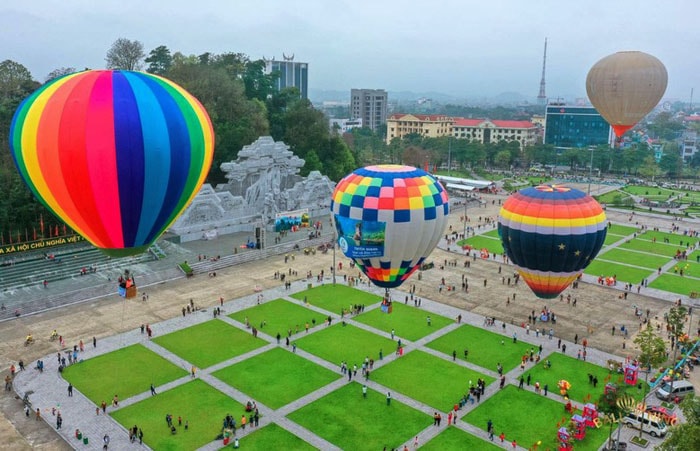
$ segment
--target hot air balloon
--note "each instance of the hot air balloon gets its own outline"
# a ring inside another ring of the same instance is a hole
[[[603,117],[613,128],[618,138],[642,119],[658,105],[666,90],[668,75],[665,67],[662,62],[653,56],[639,51],[624,51],[607,56],[596,63],[590,70],[587,76],[586,85],[588,96],[592,104]]]
[[[354,260],[366,276],[377,286],[389,289],[400,286],[424,261],[436,246],[445,229],[449,210],[447,193],[442,186],[433,176],[415,167],[399,165],[378,165],[357,169],[338,183],[333,194],[330,207],[338,234],[338,243],[345,255]]]
[[[525,281],[537,296],[543,298],[555,298],[586,268],[595,257],[604,243],[606,232],[606,217],[599,203],[581,191],[561,185],[544,185],[524,189],[510,196],[500,209],[498,229],[505,252]]]
[[[90,70],[58,78],[42,86],[18,107],[11,124],[10,145],[15,163],[23,179],[39,200],[59,218],[97,247],[112,255],[130,255],[145,251],[179,215],[197,193],[210,169],[214,146],[214,134],[210,120],[204,108],[193,96],[171,81],[148,73],[114,70]]]

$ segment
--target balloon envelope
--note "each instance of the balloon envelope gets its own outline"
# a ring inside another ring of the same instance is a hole
[[[656,107],[666,91],[668,77],[666,69],[662,62],[652,55],[637,51],[627,51],[617,53],[607,56],[596,63],[590,70],[587,76],[586,85],[588,96],[592,104],[613,128],[619,138]]]
[[[401,285],[423,262],[436,246],[445,229],[449,210],[447,193],[439,182],[432,176],[424,171],[410,166],[396,165],[377,165],[358,169],[341,180],[333,193],[330,207],[338,234],[338,242],[345,255],[353,259],[368,278],[380,287],[391,288]]]
[[[95,70],[77,73],[53,80],[40,88],[20,105],[13,118],[10,135],[11,152],[21,176],[37,197],[63,221],[97,247],[116,255],[143,252],[172,223],[197,193],[210,169],[214,146],[214,133],[207,112],[195,98],[173,82],[151,74],[116,70]]]
[[[543,185],[524,189],[510,196],[503,205],[500,212],[498,228],[505,252],[516,267],[523,278],[537,296],[543,298],[555,298],[591,263],[604,243],[606,232],[606,217],[600,205],[593,198],[578,190],[559,185]]]

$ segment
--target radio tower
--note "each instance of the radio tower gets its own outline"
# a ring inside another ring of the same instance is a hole
[[[547,101],[545,90],[545,73],[546,65],[547,43],[547,38],[545,38],[544,47],[544,52],[542,70],[542,74],[540,84],[539,93],[537,97],[538,103],[540,105],[545,105]]]

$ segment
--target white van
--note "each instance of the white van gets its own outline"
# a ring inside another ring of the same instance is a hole
[[[657,398],[668,401],[673,400],[677,398],[682,399],[686,396],[694,394],[694,387],[689,381],[674,381],[672,388],[670,382],[664,382],[656,393]]]
[[[640,429],[654,437],[662,437],[666,435],[668,428],[665,422],[659,417],[653,414],[638,412],[632,412],[623,417],[622,422],[629,427]]]

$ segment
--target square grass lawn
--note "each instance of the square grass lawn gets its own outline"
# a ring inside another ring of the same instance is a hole
[[[486,400],[478,407],[461,418],[465,421],[485,431],[489,418],[493,423],[495,436],[505,433],[507,444],[516,439],[518,445],[530,450],[538,441],[542,442],[538,449],[558,449],[556,436],[559,425],[566,426],[571,418],[571,414],[567,414],[562,403],[527,390],[520,390],[514,386],[509,385]],[[609,431],[607,426],[599,429],[587,428],[585,440],[575,442],[575,450],[591,451],[598,450],[606,439]]]
[[[630,226],[626,226],[618,224],[613,224],[608,227],[607,231],[612,234],[625,236],[632,235],[639,230],[638,228]]]
[[[571,385],[569,392],[570,398],[583,403],[588,402],[596,403],[604,391],[605,385],[608,381],[622,386],[622,374],[612,373],[606,368],[555,352],[548,357],[552,364],[551,369],[545,369],[544,364],[545,359],[530,369],[526,369],[523,374],[526,379],[530,373],[532,386],[538,380],[543,387],[547,383],[550,392],[559,393],[557,386],[559,380],[567,380]],[[639,400],[643,392],[632,387],[627,392]],[[589,384],[588,377],[589,373],[597,377],[598,381],[596,388]],[[578,351],[572,349],[572,353]]]
[[[268,344],[264,340],[253,337],[251,333],[243,331],[221,320],[215,319],[155,338],[154,342],[170,351],[199,368],[206,368],[212,365],[243,354]]]
[[[609,277],[616,275],[618,283],[623,282],[638,284],[645,278],[649,277],[654,272],[648,269],[637,268],[633,267],[606,261],[604,261],[604,254],[594,260],[584,271],[587,274],[596,277],[602,276]]]
[[[643,252],[646,252],[661,256],[666,256],[670,258],[676,255],[676,251],[686,249],[676,245],[666,244],[658,240],[655,242],[638,238],[622,244],[618,248],[635,250]]]
[[[341,314],[341,309],[347,309],[352,305],[363,305],[367,306],[376,303],[381,302],[382,298],[379,296],[338,283],[319,286],[291,295],[292,297],[301,301],[305,299],[309,303],[315,306],[337,314]]]
[[[151,383],[158,386],[187,375],[188,371],[173,364],[164,358],[141,345],[137,344],[85,360],[78,364],[71,365],[64,369],[62,376],[78,390],[96,404],[106,401],[108,405],[116,393],[122,401],[136,394],[148,391]]]
[[[424,352],[416,350],[408,353],[389,364],[374,371],[371,375],[371,379],[394,390],[424,403],[440,411],[449,411],[469,389],[469,381],[476,385],[477,379],[482,377],[489,385],[494,379],[470,369]]]
[[[244,406],[202,381],[197,379],[143,400],[137,403],[111,413],[112,417],[127,429],[136,425],[144,431],[144,443],[154,450],[191,450],[196,449],[216,439],[222,430],[222,421],[229,412],[237,421],[245,411]],[[178,430],[174,436],[167,426],[165,418],[168,413],[174,417],[173,423]],[[189,423],[189,429],[185,431],[184,426],[186,419]],[[182,417],[182,426],[178,426],[178,417]]]
[[[380,349],[385,356],[396,351],[397,343],[389,339],[372,333],[351,325],[336,324],[323,330],[296,340],[298,348],[315,355],[331,363],[339,366],[343,360],[351,367],[356,364],[360,367],[366,356],[378,362]]]
[[[493,451],[503,449],[480,438],[463,431],[453,426],[448,427],[435,437],[422,446],[420,450],[433,451],[456,450],[466,450],[471,449],[481,451]]]
[[[281,348],[273,349],[217,371],[212,375],[219,379],[273,409],[277,409],[313,391],[338,379],[340,375],[299,356]]]
[[[283,428],[273,423],[256,430],[243,438],[239,439],[241,448],[248,450],[288,450],[303,451],[307,450],[311,451],[316,449],[312,445]],[[228,450],[232,449],[230,444],[227,447],[219,448]]]
[[[389,406],[386,402],[386,394],[369,389],[367,393],[367,398],[363,398],[360,384],[354,382],[346,385],[288,415],[291,420],[310,430],[326,440],[343,449],[350,450],[374,450],[398,448],[400,444],[409,441],[421,431],[432,424],[432,412],[428,415],[403,404],[394,399]]]
[[[670,259],[667,257],[654,255],[637,251],[614,248],[598,255],[598,259],[616,262],[654,270],[668,263]]]
[[[425,336],[435,332],[441,328],[454,322],[454,320],[411,306],[407,306],[400,302],[396,301],[392,303],[393,310],[391,314],[384,313],[379,309],[375,309],[359,315],[352,319],[388,333],[393,329],[395,330],[395,336],[406,340],[415,341]],[[431,322],[430,326],[427,325],[427,317],[430,316]]]
[[[607,233],[604,242],[603,246],[605,247],[615,243],[627,237],[626,236],[611,234],[612,233]]]
[[[505,373],[520,365],[521,359],[534,345],[520,340],[515,344],[510,337],[465,324],[458,328],[427,344],[428,347],[452,356],[452,351],[457,351],[458,360],[464,360],[464,348],[469,351],[467,361],[495,372],[499,362],[503,367]]]
[[[685,277],[671,273],[666,273],[656,278],[656,279],[649,283],[649,287],[682,295],[689,296],[692,291],[700,292],[700,279]]]
[[[261,331],[273,337],[279,333],[284,337],[290,329],[293,333],[304,332],[306,324],[311,328],[321,325],[326,319],[327,315],[312,310],[282,299],[277,299],[229,315],[229,317],[244,325],[247,317],[251,326],[256,327]],[[265,327],[260,327],[263,320],[265,323]]]
[[[458,241],[458,245],[463,246],[467,244],[471,246],[475,249],[481,249],[486,248],[490,253],[503,254],[504,250],[500,238],[491,238],[487,236],[477,235],[464,240]]]

